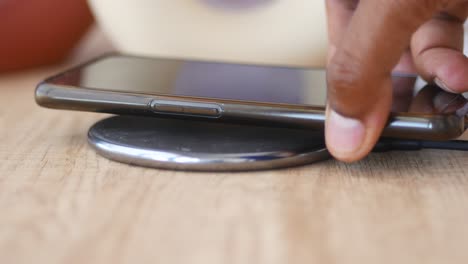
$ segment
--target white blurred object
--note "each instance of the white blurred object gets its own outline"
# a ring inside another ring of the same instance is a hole
[[[323,66],[326,60],[327,42],[325,7],[324,1],[314,0],[244,0],[240,1],[226,0],[188,0],[184,1],[164,0],[89,0],[91,6],[98,20],[118,49],[124,52],[146,55],[159,55],[172,57],[195,58],[241,62],[309,66]]]
[[[77,48],[71,55],[70,61],[74,63],[81,63],[101,55],[105,53],[114,51],[115,49],[111,42],[98,26],[93,26],[81,41],[80,45]]]

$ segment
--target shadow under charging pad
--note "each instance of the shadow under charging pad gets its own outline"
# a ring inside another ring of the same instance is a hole
[[[201,171],[240,171],[274,169],[308,164],[327,159],[331,157],[325,147],[323,131],[316,131],[228,124],[182,120],[127,116],[116,116],[100,121],[90,128],[88,135],[88,140],[90,144],[99,154],[112,160],[130,164],[148,167],[178,170]]]

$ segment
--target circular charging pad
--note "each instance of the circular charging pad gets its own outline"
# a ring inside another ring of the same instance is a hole
[[[327,159],[331,157],[325,147],[323,132],[318,131],[226,124],[214,122],[203,122],[187,120],[167,119],[127,116],[116,116],[98,122],[89,130],[88,141],[99,154],[115,161],[149,167],[180,170],[203,171],[239,171],[273,169],[307,164]]]

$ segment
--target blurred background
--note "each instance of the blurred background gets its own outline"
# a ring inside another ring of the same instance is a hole
[[[47,65],[67,64],[76,64],[103,53],[115,50],[143,55],[164,55],[190,58],[217,59],[247,62],[265,62],[275,64],[309,66],[324,66],[327,47],[326,34],[326,22],[324,1],[299,0],[295,2],[262,0],[252,1],[240,1],[243,5],[228,5],[232,0],[163,1],[141,0],[130,1],[124,0],[37,0],[2,0],[0,6],[0,74]],[[295,14],[294,19],[284,19],[284,14]]]
[[[2,0],[0,4],[0,34],[2,38],[0,45],[0,72],[9,72],[68,61],[79,62],[104,52],[114,50],[143,55],[161,55],[191,58],[216,59],[247,62],[263,62],[277,64],[312,65],[319,66],[325,63],[327,45],[324,1],[315,1],[301,0],[292,2],[267,0],[249,1],[241,1],[243,5],[230,5],[226,4],[239,1],[225,0],[208,1],[202,0],[193,1],[111,0],[28,0]],[[295,13],[294,19],[284,19],[284,14]]]
[[[5,0],[0,2],[0,34],[1,38],[0,45],[0,72],[11,72],[51,64],[62,63],[67,60],[82,56],[78,53],[91,53],[92,48],[109,50],[113,49],[110,42],[104,40],[104,36],[95,25],[93,16],[86,0]],[[96,50],[95,54],[101,52]]]

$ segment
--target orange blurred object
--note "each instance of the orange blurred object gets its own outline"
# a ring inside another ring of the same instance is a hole
[[[80,39],[92,23],[93,20],[91,12],[87,5],[86,0],[4,0],[0,2],[0,71],[13,70],[45,64],[58,62],[66,56]]]

